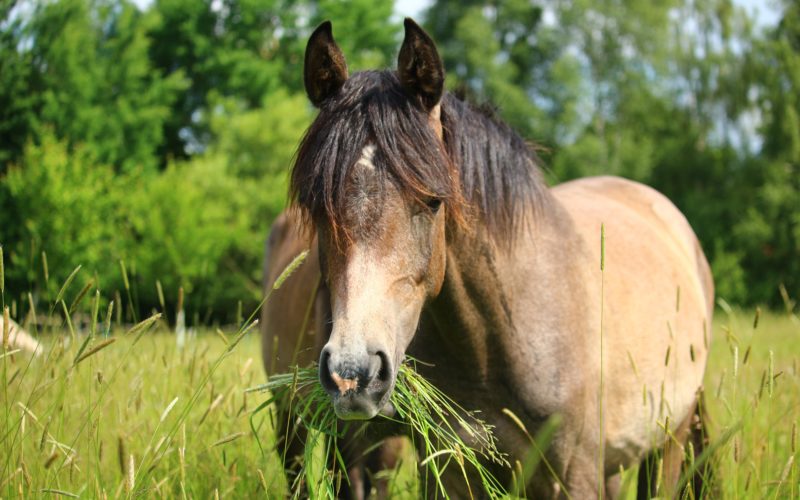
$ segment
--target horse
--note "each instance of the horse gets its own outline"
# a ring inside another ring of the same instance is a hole
[[[640,466],[639,495],[653,495],[659,481],[668,495],[674,494],[684,457],[684,446],[690,439],[698,456],[703,450],[705,426],[702,409],[702,388],[713,312],[714,286],[708,262],[688,221],[666,197],[645,185],[615,177],[591,177],[547,187],[533,148],[501,120],[445,91],[445,71],[434,42],[413,20],[407,18],[396,70],[349,72],[344,56],[334,39],[330,22],[323,23],[310,35],[304,59],[304,83],[309,100],[320,110],[301,141],[290,176],[290,198],[313,237],[317,261],[307,263],[321,276],[328,327],[319,354],[319,378],[341,420],[371,419],[387,408],[400,365],[408,355],[423,361],[416,368],[464,408],[477,410],[494,429],[500,448],[514,464],[532,454],[530,436],[557,416],[559,424],[543,457],[547,464],[529,478],[524,491],[535,498],[589,498],[617,496],[620,471],[662,455],[662,479]],[[442,479],[452,497],[468,495],[463,476],[449,469]],[[510,469],[487,463],[500,481],[512,481]],[[297,288],[312,288],[297,280]]]
[[[9,319],[8,331],[9,333],[8,340],[9,348],[14,349],[18,349],[39,356],[43,353],[43,349],[40,343],[18,324],[14,320]],[[5,328],[3,316],[0,316],[0,332]]]

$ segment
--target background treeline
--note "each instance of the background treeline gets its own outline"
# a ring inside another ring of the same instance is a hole
[[[190,317],[232,320],[242,301],[246,312],[259,302],[262,248],[270,222],[285,204],[287,174],[295,147],[314,114],[302,91],[302,52],[309,32],[323,19],[330,19],[352,70],[393,66],[403,31],[392,0],[155,0],[142,10],[126,0],[5,1],[0,9],[0,233],[6,259],[6,286],[19,304],[55,296],[63,280],[80,264],[83,283],[90,279],[109,296],[118,290],[127,301],[121,261],[129,274],[131,308],[142,312],[161,307],[156,281],[160,282],[168,306],[174,305],[180,285],[186,290]],[[696,229],[712,262],[719,296],[731,302],[781,304],[780,283],[794,296],[800,295],[800,6],[792,0],[780,4],[777,25],[763,26],[731,0],[512,0],[504,1],[438,0],[421,16],[439,45],[446,62],[449,86],[480,102],[491,102],[501,116],[539,146],[552,182],[604,173],[626,176],[652,185],[674,199]]]

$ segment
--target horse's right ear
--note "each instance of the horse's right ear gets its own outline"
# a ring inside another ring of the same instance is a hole
[[[346,62],[342,52],[335,42],[332,33],[332,26],[330,21],[326,21],[317,27],[310,37],[306,48],[304,64],[304,83],[306,91],[310,100],[316,107],[320,107],[325,100],[336,93],[348,78],[348,71]]]

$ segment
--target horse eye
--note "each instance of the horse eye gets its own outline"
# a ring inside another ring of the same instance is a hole
[[[434,213],[438,211],[441,206],[442,202],[442,200],[438,198],[430,198],[432,199],[428,200],[426,204],[429,209]]]

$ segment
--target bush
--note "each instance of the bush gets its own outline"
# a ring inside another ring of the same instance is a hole
[[[52,133],[44,133],[39,144],[29,143],[25,146],[22,161],[10,168],[6,176],[0,179],[6,209],[0,215],[0,241],[4,244],[9,260],[7,278],[16,290],[35,290],[50,296],[76,266],[83,265],[84,273],[96,277],[102,287],[116,287],[121,279],[110,268],[126,243],[126,237],[123,230],[124,212],[119,209],[124,203],[124,179],[116,177],[112,168],[98,164],[90,149],[78,146],[70,150],[65,141],[57,140]],[[46,252],[49,275],[45,275],[42,252]]]

